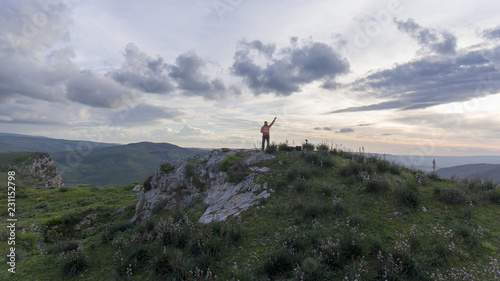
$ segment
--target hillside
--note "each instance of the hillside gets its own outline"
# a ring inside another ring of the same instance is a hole
[[[161,165],[153,176],[144,181],[138,201],[131,186],[102,188],[98,187],[70,187],[65,190],[26,188],[24,197],[18,199],[15,275],[6,271],[11,265],[4,263],[0,267],[0,279],[20,280],[326,280],[498,280],[500,273],[497,258],[500,254],[500,187],[491,182],[449,180],[412,170],[372,156],[350,153],[320,145],[315,151],[294,152],[276,151],[274,146],[267,153],[245,150],[215,150],[205,156],[173,161]],[[267,194],[251,202],[248,208],[235,208],[236,212],[226,217],[222,215],[231,204],[241,206],[243,196]],[[3,213],[0,222],[2,250],[6,248],[9,231]],[[0,202],[0,208],[7,209],[5,195]],[[202,220],[207,214],[212,215],[210,220]],[[247,182],[254,182],[253,186],[244,187]],[[138,218],[131,224],[131,218],[138,214]],[[222,201],[228,202],[225,206],[216,204]],[[158,194],[161,200],[154,201]]]
[[[196,154],[203,153],[203,151],[198,149],[189,149],[166,143],[160,143],[142,142],[132,144],[115,146],[109,147],[97,148],[87,152],[85,151],[80,155],[74,152],[69,152],[65,151],[52,153],[55,162],[59,169],[64,180],[67,185],[94,185],[99,186],[122,185],[143,181],[145,177],[153,172],[161,163],[182,158],[190,157]]]
[[[492,180],[496,182],[500,181],[500,164],[471,164],[467,165],[454,166],[447,168],[443,168],[436,171],[436,172],[440,177],[449,178],[453,177],[459,179],[483,179]]]
[[[158,143],[144,142],[125,145],[82,141],[65,140],[23,135],[0,133],[0,153],[25,152],[45,152],[50,154],[54,160],[64,182],[69,185],[92,185],[101,186],[124,185],[141,181],[150,174],[163,162],[192,156],[206,151],[192,148],[183,148],[167,143]],[[0,158],[0,166],[8,164]]]
[[[90,149],[114,146],[117,144],[102,143],[98,142],[66,140],[24,135],[0,133],[0,153],[21,152],[44,152],[49,153],[65,151],[71,151],[81,149]]]

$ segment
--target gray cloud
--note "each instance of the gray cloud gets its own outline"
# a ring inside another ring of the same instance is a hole
[[[435,29],[429,28],[424,28],[417,24],[414,20],[410,18],[406,21],[399,21],[395,18],[394,21],[396,23],[399,30],[410,35],[414,39],[415,39],[422,48],[433,52],[437,54],[446,55],[456,54],[457,42],[457,38],[449,32],[443,31],[439,31]]]
[[[341,134],[345,133],[349,133],[354,132],[354,130],[350,128],[343,128],[340,130],[335,132],[338,133],[343,133]]]
[[[275,46],[271,44],[266,45],[259,41],[243,42],[240,45],[240,49],[234,54],[234,61],[231,69],[233,74],[237,76],[243,77],[244,81],[255,94],[269,93],[273,93],[277,95],[287,96],[300,91],[300,86],[316,81],[328,82],[330,86],[338,75],[348,72],[349,68],[347,61],[334,51],[331,46],[317,42],[306,42],[301,46],[297,46],[297,38],[292,38],[290,47],[283,48],[275,52]],[[257,63],[259,55],[264,55],[265,66],[262,66]]]
[[[497,27],[485,30],[483,33],[483,37],[489,39],[500,39],[500,26],[497,26]]]
[[[335,128],[333,127],[315,127],[314,130],[315,130],[322,131],[320,130],[327,131],[331,131]]]
[[[146,104],[139,104],[131,108],[127,107],[123,109],[121,109],[118,113],[113,115],[109,118],[113,126],[114,125],[141,126],[148,124],[157,124],[160,120],[165,119],[174,120],[185,114],[182,111],[174,108],[162,107]]]
[[[217,99],[225,97],[226,93],[226,88],[223,81],[217,78],[211,79],[202,73],[202,70],[206,64],[203,59],[193,53],[186,53],[177,57],[176,61],[176,65],[172,66],[169,75],[177,81],[177,86],[185,95],[192,96],[202,96],[209,99]]]
[[[113,78],[114,80],[127,87],[147,92],[161,94],[169,93],[173,92],[175,88],[168,76],[169,72],[170,66],[164,62],[162,58],[159,57],[155,59],[142,52],[134,43],[130,43],[125,47],[124,56],[124,61],[120,69],[114,70],[107,73],[107,75]]]
[[[67,97],[72,101],[79,102],[79,103],[94,107],[115,108],[126,105],[126,104],[134,99],[135,94],[129,89],[108,78],[90,71],[81,71],[81,72],[74,74],[69,80],[67,84]]]
[[[356,91],[367,93],[374,97],[389,100],[374,104],[357,107],[353,107],[337,110],[332,113],[366,111],[392,109],[400,109],[407,110],[424,108],[447,103],[464,101],[497,93],[500,88],[500,72],[495,68],[495,64],[489,60],[479,51],[469,51],[450,59],[438,59],[434,56],[430,56],[403,64],[398,65],[393,68],[379,71],[369,75],[352,83],[351,87]]]

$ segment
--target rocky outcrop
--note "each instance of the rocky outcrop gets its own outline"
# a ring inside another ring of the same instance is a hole
[[[265,167],[256,167],[255,164],[268,159],[274,158],[274,156],[258,151],[246,150],[215,150],[210,153],[201,154],[192,158],[183,159],[163,164],[143,185],[138,194],[138,202],[136,206],[136,212],[132,220],[133,222],[146,219],[156,210],[166,209],[186,208],[190,206],[197,200],[203,200],[207,207],[205,213],[200,217],[199,222],[208,223],[212,221],[224,220],[229,216],[238,214],[256,204],[258,199],[268,197],[272,191],[263,180],[258,180],[270,169]],[[238,173],[236,177],[232,173]]]
[[[9,169],[15,170],[18,175],[22,179],[23,185],[29,186],[58,187],[64,186],[64,183],[50,154],[46,153],[40,153],[32,153],[24,160],[20,164],[14,165],[9,165]]]

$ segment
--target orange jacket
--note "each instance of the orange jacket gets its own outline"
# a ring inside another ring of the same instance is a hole
[[[270,124],[266,126],[267,125],[262,126],[260,132],[264,134],[262,135],[269,135],[270,133],[270,127],[274,124],[275,120],[273,120]]]

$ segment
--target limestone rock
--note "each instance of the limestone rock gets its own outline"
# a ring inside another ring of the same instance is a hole
[[[272,191],[266,183],[259,184],[255,182],[258,178],[269,172],[270,168],[248,167],[262,161],[274,158],[274,156],[256,150],[227,150],[223,149],[201,154],[191,158],[165,163],[155,173],[143,186],[138,194],[138,201],[132,222],[148,219],[154,211],[164,209],[186,208],[192,205],[197,197],[203,198],[207,208],[199,221],[203,223],[208,223],[212,221],[225,220],[228,216],[235,215],[258,203],[258,199],[269,197]],[[220,164],[228,155],[233,155],[242,161],[247,169],[248,175],[239,183],[230,183],[228,174],[219,168]]]

